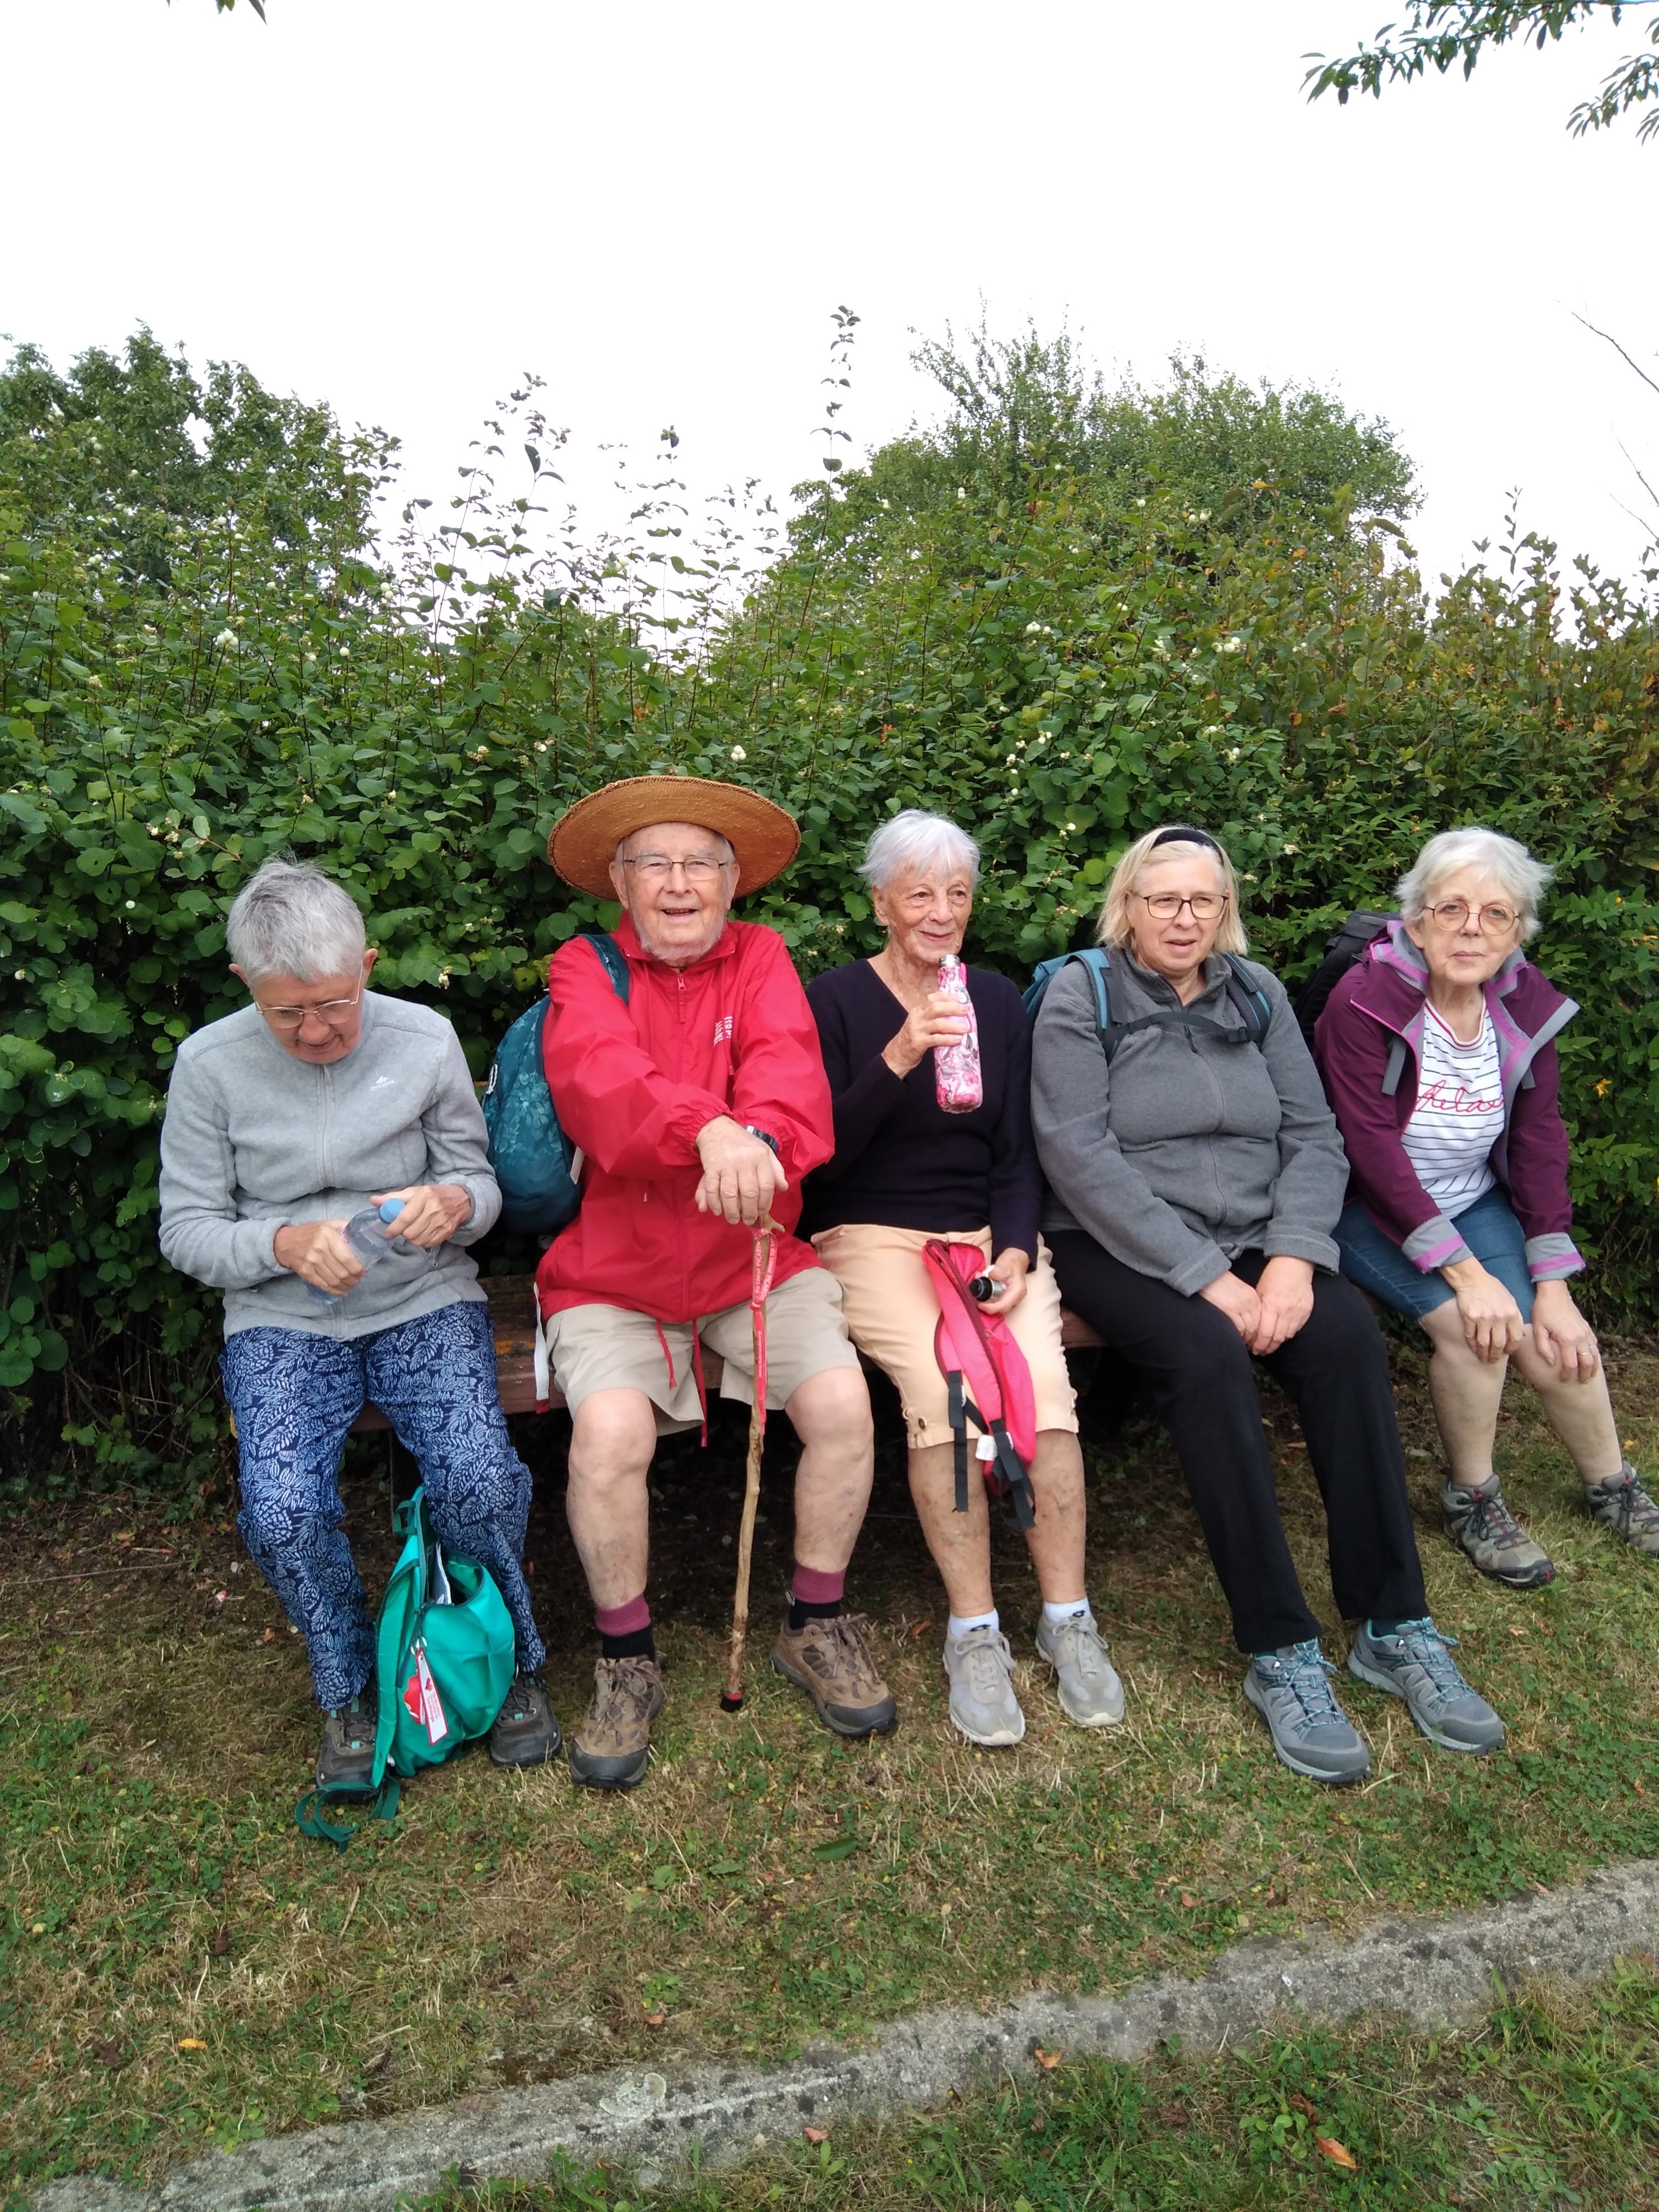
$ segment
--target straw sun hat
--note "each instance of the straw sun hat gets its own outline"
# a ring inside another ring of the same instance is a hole
[[[576,802],[560,819],[549,836],[549,861],[564,880],[577,889],[607,900],[615,896],[608,871],[620,842],[635,831],[662,822],[691,823],[729,840],[739,866],[734,896],[749,894],[773,878],[791,863],[799,848],[799,834],[795,820],[785,809],[747,787],[689,776],[651,775],[616,781]]]

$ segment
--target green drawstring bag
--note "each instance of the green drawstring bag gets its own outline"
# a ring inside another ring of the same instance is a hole
[[[511,1687],[515,1668],[515,1637],[510,1616],[494,1580],[481,1565],[445,1553],[433,1534],[422,1489],[394,1512],[394,1528],[406,1540],[383,1598],[377,1630],[376,1680],[378,1718],[373,1781],[377,1795],[365,1805],[363,1817],[391,1820],[397,1813],[402,1778],[441,1762],[491,1728]],[[295,1821],[303,1834],[345,1848],[356,1830],[324,1817],[325,1795],[313,1788],[295,1806]]]

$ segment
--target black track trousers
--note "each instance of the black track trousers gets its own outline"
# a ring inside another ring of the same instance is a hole
[[[1237,1646],[1247,1653],[1267,1652],[1319,1634],[1295,1571],[1281,1521],[1252,1358],[1230,1319],[1200,1296],[1184,1296],[1116,1260],[1084,1231],[1061,1231],[1048,1237],[1063,1300],[1146,1378],[1173,1442],[1230,1609]],[[1386,1344],[1360,1293],[1342,1277],[1316,1271],[1313,1312],[1303,1329],[1261,1362],[1295,1403],[1327,1515],[1330,1583],[1339,1612],[1348,1620],[1420,1618],[1428,1609],[1407,1490],[1405,1466],[1391,1394]],[[1266,1262],[1263,1253],[1250,1250],[1232,1261],[1233,1273],[1254,1285]]]

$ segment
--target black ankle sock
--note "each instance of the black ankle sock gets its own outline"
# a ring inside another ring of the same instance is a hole
[[[601,1656],[607,1659],[619,1659],[635,1656],[641,1656],[654,1659],[657,1656],[653,1627],[648,1624],[640,1629],[618,1635],[601,1634]]]
[[[1369,1632],[1375,1638],[1391,1638],[1396,1635],[1402,1624],[1401,1620],[1372,1618],[1369,1623]]]
[[[798,1632],[809,1620],[839,1617],[845,1610],[845,1600],[840,1598],[827,1601],[808,1601],[791,1597],[788,1613],[788,1628]]]

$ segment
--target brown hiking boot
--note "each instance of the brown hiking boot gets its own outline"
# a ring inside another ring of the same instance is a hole
[[[662,1709],[665,1698],[659,1663],[654,1656],[634,1656],[619,1659],[598,1659],[594,1693],[580,1726],[569,1742],[569,1759],[574,1779],[586,1785],[604,1790],[631,1790],[644,1779],[649,1763],[649,1724]]]
[[[357,1697],[341,1707],[325,1711],[323,1737],[315,1767],[316,1789],[329,1797],[347,1802],[366,1800],[374,1796],[374,1771],[377,1723],[376,1682],[372,1675]]]
[[[541,1680],[519,1669],[487,1739],[489,1756],[496,1765],[514,1767],[539,1765],[553,1759],[562,1747],[561,1733]]]
[[[880,1677],[868,1643],[866,1615],[844,1614],[810,1620],[798,1631],[784,1623],[773,1650],[772,1664],[780,1674],[808,1694],[826,1726],[839,1735],[858,1738],[890,1730],[897,1722],[896,1701]]]

